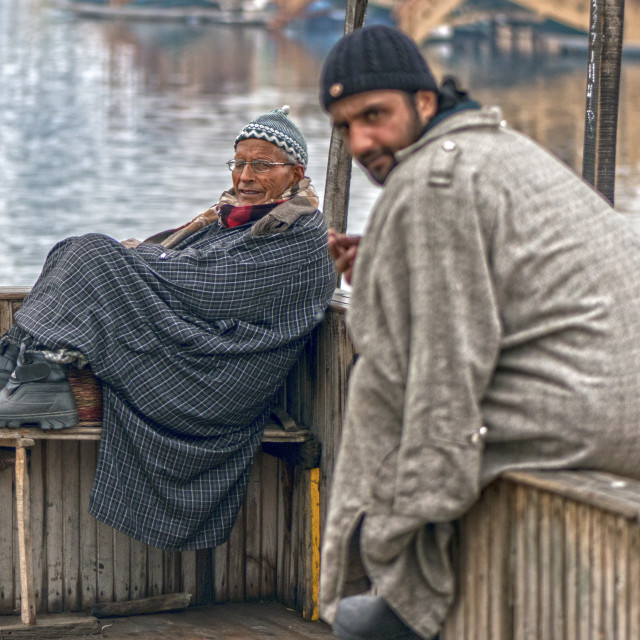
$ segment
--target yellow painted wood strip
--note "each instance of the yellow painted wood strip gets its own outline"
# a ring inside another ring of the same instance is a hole
[[[311,585],[312,597],[311,595],[312,608],[310,619],[314,621],[319,619],[319,584],[320,562],[320,494],[319,486],[320,482],[320,468],[315,468],[310,470],[310,484],[309,488],[310,494],[311,538]]]

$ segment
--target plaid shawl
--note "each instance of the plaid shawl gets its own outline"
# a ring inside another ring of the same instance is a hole
[[[273,397],[297,357],[307,335],[321,318],[334,288],[334,272],[326,247],[326,232],[320,211],[291,201],[279,206],[285,219],[292,207],[298,219],[274,233],[251,234],[253,224],[226,230],[217,222],[201,229],[173,249],[146,243],[129,250],[107,236],[92,234],[68,239],[54,246],[35,285],[16,316],[16,331],[25,331],[44,349],[73,348],[81,350],[104,385],[103,433],[90,510],[95,517],[138,540],[166,550],[196,549],[219,545],[227,539],[244,495],[252,462]]]

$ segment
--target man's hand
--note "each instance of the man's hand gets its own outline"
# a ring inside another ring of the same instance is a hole
[[[334,261],[335,269],[343,275],[346,282],[350,284],[358,246],[360,241],[360,236],[351,236],[338,232],[333,229],[328,229],[329,236],[328,245],[329,252]]]
[[[133,238],[132,238],[121,241],[121,243],[124,247],[129,249],[137,247],[142,242],[138,240]]]

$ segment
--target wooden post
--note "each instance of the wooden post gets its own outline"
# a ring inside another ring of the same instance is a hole
[[[323,209],[327,227],[342,232],[346,230],[351,170],[351,158],[340,134],[334,127],[332,131],[326,177]],[[345,19],[344,34],[346,35],[363,26],[367,5],[367,0],[347,0]]]
[[[624,0],[591,0],[591,6],[586,101],[583,165],[583,177],[614,205],[616,142],[624,15]]]
[[[21,618],[24,625],[35,626],[36,620],[35,595],[33,569],[33,557],[31,529],[30,490],[26,447],[33,446],[34,441],[20,438],[16,443],[16,459],[15,464],[17,515],[21,594]]]

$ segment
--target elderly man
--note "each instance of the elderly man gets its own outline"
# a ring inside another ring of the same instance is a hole
[[[180,229],[161,233],[131,249],[106,236],[93,234],[60,242],[48,256],[41,275],[16,316],[16,324],[4,337],[0,364],[6,384],[0,393],[0,427],[37,423],[43,428],[64,428],[76,423],[76,408],[63,363],[71,356],[87,361],[104,386],[104,412],[102,441],[89,511],[97,518],[143,542],[165,549],[195,549],[219,545],[227,539],[245,492],[252,461],[274,396],[300,351],[307,335],[320,320],[332,294],[336,277],[327,250],[327,236],[315,191],[305,173],[308,146],[284,108],[263,115],[246,125],[236,137],[234,158],[228,162],[233,184],[215,206]]]
[[[386,26],[360,29],[335,44],[323,68],[321,99],[355,159],[383,189],[361,241],[333,233],[329,243],[339,269],[348,275],[353,268],[353,296],[347,323],[360,356],[351,375],[344,430],[330,500],[322,554],[321,611],[342,640],[404,640],[436,637],[454,596],[454,581],[447,550],[452,521],[464,514],[477,499],[482,488],[504,470],[518,468],[588,468],[640,476],[640,239],[598,194],[558,160],[504,123],[499,108],[482,108],[448,80],[439,88],[417,46],[403,34]],[[357,595],[372,586],[376,595]]]

